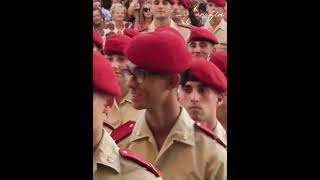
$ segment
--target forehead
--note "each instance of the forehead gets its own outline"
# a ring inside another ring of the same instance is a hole
[[[188,82],[184,85],[187,86],[196,87],[205,86],[205,84],[199,81],[186,81]]]
[[[98,1],[93,2],[94,5],[100,5],[102,4]]]
[[[166,2],[170,3],[170,1],[168,0],[154,0],[150,1],[153,3],[154,2],[163,2],[161,3]]]
[[[100,15],[100,14],[99,10],[94,10],[93,13],[95,15]]]
[[[110,54],[107,56],[114,58],[125,58],[125,56],[120,54]]]
[[[195,41],[191,41],[189,44],[197,45],[204,44],[210,45],[212,43],[207,42],[209,41],[201,40],[193,40]]]
[[[114,9],[114,12],[124,12],[125,10],[126,9],[122,7],[118,7]]]

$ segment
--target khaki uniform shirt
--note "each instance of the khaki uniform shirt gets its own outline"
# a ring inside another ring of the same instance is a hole
[[[170,24],[169,26],[177,30],[183,37],[186,43],[188,41],[191,31],[190,29],[182,26],[178,26],[171,18],[170,20]],[[153,20],[152,23],[148,26],[144,32],[154,32],[156,28]]]
[[[141,116],[137,121],[130,136],[127,137],[118,143],[119,147],[127,148],[133,151],[151,163],[161,171],[163,179],[168,180],[227,180],[227,153],[225,148],[224,148],[200,129],[195,127],[195,123],[191,118],[186,110],[182,107],[181,113],[176,123],[173,127],[159,151],[156,144],[155,139],[145,120],[145,116]]]
[[[227,145],[227,135],[226,131],[219,121],[218,119],[216,127],[213,132],[215,136],[216,135],[220,140],[222,140],[223,143]]]
[[[131,99],[131,93],[129,92],[123,99],[118,105],[115,99],[113,105],[106,118],[107,119],[106,121],[114,128],[116,128],[130,120],[135,121],[139,117],[137,116],[141,115],[144,110],[138,110],[134,108]]]
[[[227,50],[227,23],[223,18],[214,30],[209,21],[207,21],[203,27],[213,33],[218,40],[220,44],[216,45],[215,46],[217,50],[217,51],[226,50]]]
[[[133,161],[125,159],[121,156],[119,152],[119,148],[108,134],[104,130],[101,141],[93,155],[93,180],[162,180],[162,177],[156,177],[155,175]]]

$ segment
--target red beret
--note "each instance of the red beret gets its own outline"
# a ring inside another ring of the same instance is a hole
[[[179,0],[179,1],[183,6],[184,8],[188,9],[192,9],[192,6],[189,0]]]
[[[226,74],[227,68],[227,52],[225,51],[215,51],[217,52],[213,52],[210,56],[210,62],[214,63],[224,74]]]
[[[178,0],[168,0],[171,5],[175,4],[177,1]]]
[[[225,7],[226,3],[226,1],[224,0],[207,0],[208,4],[209,2],[213,3],[217,6],[221,7]]]
[[[109,61],[97,51],[93,51],[93,86],[94,90],[97,90],[107,95],[115,96],[119,96],[121,93],[119,85],[115,74]]]
[[[180,33],[181,32],[179,32],[175,29],[169,26],[165,25],[161,25],[154,30],[158,32],[165,31],[170,31],[174,33],[178,36],[181,37],[182,40],[185,41],[183,37]]]
[[[139,34],[135,37],[128,46],[125,52],[127,58],[134,64],[146,70],[155,72],[170,73],[179,73],[189,68],[192,60],[191,55],[188,50],[183,39],[176,34],[171,31],[167,30],[159,31]]]
[[[219,42],[213,33],[211,32],[206,29],[198,27],[192,26],[191,29],[191,31],[188,42],[196,40],[205,41],[207,41],[213,44],[219,44]]]
[[[124,54],[124,50],[131,40],[131,38],[125,35],[116,35],[115,34],[107,36],[105,41],[104,52],[108,54],[111,53],[117,53]]]
[[[199,59],[201,60],[193,60],[191,64],[191,77],[192,77],[206,84],[210,85],[216,90],[220,93],[225,93],[227,89],[227,80],[225,76],[222,72],[217,66],[210,62],[204,59]]]
[[[126,35],[129,36],[131,38],[132,38],[140,33],[139,31],[131,28],[125,28],[123,32],[125,36]]]
[[[95,31],[93,31],[93,42],[97,47],[102,48],[103,46],[103,41],[100,35]]]

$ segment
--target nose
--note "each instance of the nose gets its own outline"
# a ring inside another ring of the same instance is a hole
[[[199,102],[199,97],[200,97],[197,91],[193,91],[191,94],[191,102]]]
[[[158,8],[164,8],[164,5],[161,1],[158,6],[160,7]]]
[[[118,69],[119,67],[119,63],[115,60],[111,62],[113,69]]]
[[[196,47],[194,47],[193,51],[197,53],[201,52],[200,51],[200,49],[199,45],[196,45]]]
[[[133,89],[137,86],[137,82],[133,79],[133,76],[130,76],[127,81],[127,86],[132,89]]]

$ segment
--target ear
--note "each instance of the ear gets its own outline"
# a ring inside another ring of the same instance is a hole
[[[221,106],[223,104],[224,100],[224,93],[222,93],[218,94],[218,96],[217,107]]]
[[[211,53],[212,52],[216,52],[216,45],[213,45]]]
[[[180,103],[180,96],[181,90],[181,86],[180,84],[177,90],[177,98]]]
[[[167,88],[168,90],[169,88],[169,90],[174,88],[178,88],[179,84],[180,84],[181,76],[178,74],[176,74],[174,75],[169,78],[169,82]]]

